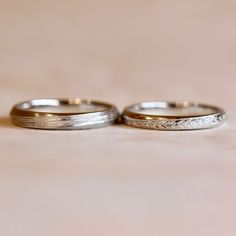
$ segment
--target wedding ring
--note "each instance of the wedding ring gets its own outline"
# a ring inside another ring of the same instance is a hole
[[[128,125],[133,127],[150,129],[159,130],[195,130],[212,128],[222,124],[228,118],[224,110],[218,107],[208,105],[189,102],[176,102],[156,101],[151,102],[144,102],[132,105],[126,108],[125,109],[122,116],[123,122]]]
[[[63,130],[86,129],[90,129],[104,127],[112,124],[116,121],[119,116],[119,113],[117,109],[114,105],[96,101],[85,100],[77,98],[70,98],[68,99],[37,99],[20,103],[14,106],[11,113],[12,122],[16,125],[27,128],[43,129],[52,130]]]

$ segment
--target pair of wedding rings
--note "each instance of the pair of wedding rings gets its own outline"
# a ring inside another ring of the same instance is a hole
[[[68,99],[37,99],[20,103],[14,106],[11,113],[12,122],[16,125],[27,128],[54,130],[64,130],[87,129],[99,128],[114,124],[119,119],[125,124],[133,127],[160,130],[195,130],[212,128],[222,124],[226,120],[227,116],[224,110],[218,107],[208,105],[189,102],[169,102],[163,101],[143,102],[126,107],[120,116],[118,109],[114,105],[102,102],[87,100],[76,98],[70,98]]]

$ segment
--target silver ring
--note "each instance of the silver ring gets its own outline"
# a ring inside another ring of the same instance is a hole
[[[152,102],[144,102],[132,105],[126,108],[125,109],[122,116],[123,122],[128,125],[133,127],[150,129],[159,130],[195,130],[212,128],[222,124],[228,118],[224,110],[218,107],[208,105],[189,102],[175,102],[157,101]]]
[[[119,116],[119,113],[117,109],[114,105],[96,101],[85,100],[77,98],[71,98],[67,99],[37,99],[20,103],[14,106],[11,113],[12,122],[16,125],[27,128],[43,129],[52,130],[63,130],[86,129],[90,129],[104,127],[113,124]]]

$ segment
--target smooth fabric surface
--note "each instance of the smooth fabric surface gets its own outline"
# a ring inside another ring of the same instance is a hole
[[[204,0],[195,1],[151,0],[145,1],[135,0],[41,1],[0,1],[0,6],[0,235],[9,236],[58,236],[71,235],[90,236],[94,235],[109,236],[141,235],[186,236],[204,235],[209,236],[235,236],[236,198],[236,91],[236,2],[229,0],[222,1]],[[121,111],[124,106],[140,101],[153,100],[190,100],[224,107],[230,116],[226,125],[210,130],[187,132],[162,132],[137,129],[119,125],[102,129],[70,132],[30,130],[13,126],[9,119],[9,111],[15,103],[33,98],[64,97],[68,96],[90,98],[115,103]]]

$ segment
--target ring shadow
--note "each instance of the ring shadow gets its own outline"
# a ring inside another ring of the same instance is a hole
[[[2,127],[7,128],[11,128],[16,127],[12,124],[11,119],[10,117],[0,117],[0,129]]]

